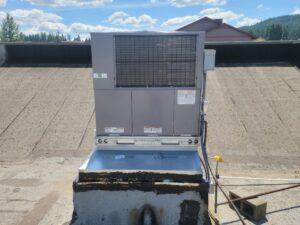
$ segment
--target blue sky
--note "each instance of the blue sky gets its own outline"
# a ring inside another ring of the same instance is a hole
[[[214,18],[222,18],[228,23],[237,27],[241,26],[254,24],[267,18],[283,15],[294,14],[300,14],[300,0],[131,0],[57,0],[0,0],[1,9],[0,12],[0,19],[3,18],[6,12],[10,12],[16,20],[20,27],[21,31],[25,33],[50,32],[70,33],[73,36],[80,35],[84,38],[88,36],[89,32],[100,31],[152,30],[173,30],[204,16],[208,16]]]

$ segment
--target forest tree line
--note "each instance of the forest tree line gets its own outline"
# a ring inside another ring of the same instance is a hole
[[[7,13],[5,18],[2,20],[0,30],[0,40],[3,42],[16,42],[20,41],[31,42],[60,42],[73,41],[77,42],[84,41],[90,41],[88,40],[81,40],[80,36],[79,35],[76,37],[72,39],[70,35],[69,34],[65,35],[61,33],[57,32],[58,33],[50,33],[42,32],[35,34],[25,34],[21,32],[20,32],[18,24],[17,24],[12,16],[8,13]]]
[[[282,16],[265,20],[261,22],[251,26],[244,27],[240,28],[250,33],[255,37],[258,38],[262,38],[268,40],[299,40],[300,38],[300,15],[290,15],[286,16]]]

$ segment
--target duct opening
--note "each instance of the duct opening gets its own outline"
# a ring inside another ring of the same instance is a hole
[[[142,210],[139,217],[139,221],[138,225],[158,225],[156,216],[155,215],[154,211],[149,205],[145,205]]]

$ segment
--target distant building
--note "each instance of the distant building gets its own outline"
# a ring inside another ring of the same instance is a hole
[[[206,41],[210,42],[217,41],[250,41],[254,39],[254,36],[240,29],[234,27],[228,24],[224,23],[222,19],[213,19],[206,17],[205,17],[198,20],[180,28],[176,30],[179,31],[205,31],[206,33]]]

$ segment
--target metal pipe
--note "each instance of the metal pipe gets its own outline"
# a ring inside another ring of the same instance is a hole
[[[208,208],[208,212],[209,216],[213,221],[215,225],[220,225],[220,223],[217,218],[213,215],[209,209]]]
[[[234,204],[229,197],[225,192],[219,183],[215,181],[217,180],[214,174],[213,173],[213,172],[211,168],[209,163],[208,165],[209,169],[214,180],[216,185],[218,186],[225,197],[229,203],[230,205],[231,203],[231,205],[239,218],[239,219],[243,225],[247,225],[246,224],[242,216]]]
[[[216,171],[215,169],[216,178],[215,193],[215,207],[214,205],[215,209],[215,213],[217,213],[217,209],[218,203],[217,204],[218,198],[218,180],[219,176],[218,171],[218,162],[216,162]]]
[[[207,122],[205,121],[204,106],[204,102],[206,89],[206,85],[207,73],[208,72],[204,71],[203,76],[202,84],[201,97],[201,101],[200,108],[201,106],[200,115],[200,137],[201,147],[203,158],[205,165],[206,178],[208,183],[210,183],[210,174],[208,168],[208,158],[206,150],[206,146],[207,130]]]
[[[272,181],[292,181],[290,182],[294,181],[295,184],[299,182],[300,182],[300,179],[286,178],[271,178],[255,177],[248,177],[232,176],[222,176],[219,178],[224,179],[233,179],[250,180],[255,180]]]
[[[207,132],[207,122],[205,121],[203,121],[204,127],[204,137],[201,137],[201,145],[202,153],[205,165],[207,182],[210,183],[210,175],[208,167],[209,163],[207,154],[206,150],[206,146]]]
[[[235,202],[243,200],[251,199],[256,198],[260,196],[266,195],[282,191],[298,187],[300,187],[300,184],[295,184],[297,185],[294,185],[287,187],[274,190],[260,193],[252,195],[245,197],[235,199],[231,200],[231,202]],[[230,202],[228,201],[220,203],[217,205],[222,205],[227,204]]]

